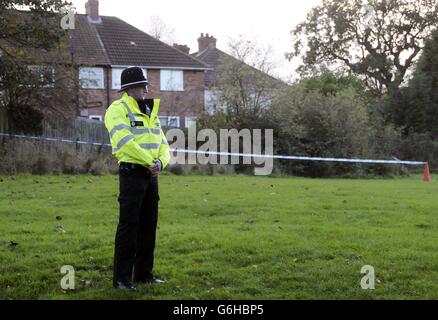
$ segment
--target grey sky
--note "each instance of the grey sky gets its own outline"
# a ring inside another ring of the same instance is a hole
[[[321,0],[309,0],[303,1],[291,0],[287,1],[283,0],[232,0],[212,1],[190,0],[179,1],[175,0],[157,0],[153,1],[129,0],[118,1],[100,0],[100,15],[116,16],[142,30],[147,32],[151,16],[160,16],[167,25],[175,30],[174,38],[175,42],[188,45],[193,53],[197,50],[197,39],[201,33],[208,33],[217,39],[217,48],[227,52],[227,45],[230,38],[236,38],[241,35],[255,41],[262,47],[271,45],[274,51],[274,61],[278,67],[275,71],[277,75],[285,79],[292,74],[296,64],[288,62],[284,57],[285,52],[291,51],[292,46],[290,32],[296,24],[302,22],[310,9],[321,2]],[[85,0],[72,0],[78,13],[85,13]]]

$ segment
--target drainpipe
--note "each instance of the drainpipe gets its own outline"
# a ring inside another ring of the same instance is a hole
[[[105,107],[106,110],[110,104],[110,87],[111,85],[109,81],[109,74],[111,70],[110,68],[107,68],[106,76],[107,88],[107,103]]]

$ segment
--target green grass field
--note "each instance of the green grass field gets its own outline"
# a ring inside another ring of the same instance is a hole
[[[283,178],[233,176],[181,176],[165,175],[160,178],[160,207],[155,269],[156,273],[168,281],[163,285],[140,285],[136,293],[122,292],[111,288],[114,237],[118,216],[118,176],[32,176],[0,177],[0,299],[438,299],[438,187],[436,183],[424,183],[419,175],[405,178],[362,180]],[[62,265],[72,265],[76,272],[76,290],[64,292],[60,286]],[[375,290],[362,290],[360,268],[365,265],[373,265],[376,275]]]

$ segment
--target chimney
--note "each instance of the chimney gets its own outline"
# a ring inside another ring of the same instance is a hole
[[[89,22],[94,23],[100,23],[102,22],[100,17],[99,16],[99,1],[97,0],[88,0],[85,4],[86,14]]]
[[[206,49],[207,48],[216,48],[216,43],[217,39],[207,33],[204,37],[204,35],[202,32],[201,35],[198,39],[198,51],[200,52]]]
[[[175,48],[180,51],[185,52],[183,53],[188,54],[190,53],[190,49],[187,45],[183,45],[174,43],[173,46]]]

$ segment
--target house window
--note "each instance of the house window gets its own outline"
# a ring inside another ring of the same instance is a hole
[[[185,127],[188,128],[196,124],[196,118],[194,117],[187,117],[186,115],[185,120]]]
[[[161,91],[184,91],[183,78],[183,71],[181,70],[160,70],[160,87]]]
[[[50,88],[54,87],[55,77],[55,70],[52,66],[32,65],[28,66],[28,67],[31,72],[33,76],[32,83],[30,86],[34,86],[41,87]]]
[[[159,116],[159,118],[161,126],[166,127],[179,127],[180,125],[180,120],[179,116]]]
[[[159,116],[160,124],[162,127],[167,127],[168,122],[167,117]]]
[[[171,127],[179,127],[180,125],[180,120],[178,116],[176,117],[168,117],[168,126]]]
[[[79,76],[81,87],[87,89],[104,89],[104,70],[103,68],[89,67],[84,67],[79,69]]]
[[[121,75],[124,69],[126,68],[112,68],[112,89],[115,90],[120,90],[121,86]],[[145,69],[143,69],[144,74],[147,78],[147,70]]]
[[[89,115],[89,119],[98,121],[102,121],[102,116],[100,115]]]

